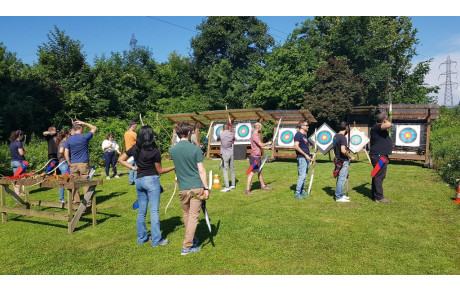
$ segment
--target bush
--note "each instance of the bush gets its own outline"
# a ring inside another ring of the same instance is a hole
[[[432,125],[432,134],[430,139],[431,147],[431,153],[435,167],[440,175],[446,182],[455,186],[460,182],[460,149],[459,145],[460,137],[460,105],[453,108],[447,108],[443,106],[440,109],[439,119],[434,121]]]

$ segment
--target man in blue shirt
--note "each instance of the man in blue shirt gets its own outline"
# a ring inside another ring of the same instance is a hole
[[[90,140],[93,136],[97,130],[97,127],[87,123],[80,121],[75,121],[71,130],[75,133],[67,139],[64,145],[64,155],[67,162],[70,166],[71,176],[74,177],[83,177],[85,180],[89,173],[89,160],[88,145]],[[80,203],[80,198],[79,194],[75,193],[73,200],[74,203]],[[83,134],[83,126],[89,127],[90,132]],[[86,193],[89,187],[84,187],[84,193]]]
[[[297,157],[298,173],[298,177],[294,198],[301,200],[305,197],[309,197],[305,190],[305,183],[307,176],[309,166],[310,162],[314,162],[310,154],[308,140],[306,135],[309,127],[308,121],[300,121],[298,126],[299,130],[294,137],[294,147],[296,151]]]

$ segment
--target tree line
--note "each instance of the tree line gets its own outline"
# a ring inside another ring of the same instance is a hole
[[[82,120],[94,120],[109,117],[127,121],[137,120],[140,113],[148,116],[224,109],[226,104],[231,109],[260,107],[267,110],[307,108],[320,121],[327,121],[332,125],[344,119],[351,107],[388,103],[391,93],[393,103],[424,104],[434,102],[429,95],[440,88],[424,85],[424,77],[428,72],[431,59],[412,65],[418,43],[417,29],[413,27],[409,17],[315,17],[298,24],[283,44],[276,44],[265,23],[255,17],[206,17],[197,28],[198,34],[191,39],[191,56],[181,56],[172,51],[167,62],[158,63],[149,47],[133,45],[123,52],[115,52],[94,59],[94,65],[89,65],[82,43],[55,26],[47,34],[48,41],[37,47],[38,62],[31,65],[25,64],[0,42],[0,139],[7,140],[11,131],[20,128],[28,134],[40,134],[50,125],[61,127],[69,124],[69,117],[76,117]]]

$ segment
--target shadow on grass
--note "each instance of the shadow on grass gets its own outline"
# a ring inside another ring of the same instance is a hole
[[[372,196],[372,192],[367,185],[369,185],[371,184],[367,182],[365,183],[360,185],[353,188],[357,193],[361,194],[366,197],[372,200],[373,200]]]
[[[334,188],[330,186],[326,186],[328,187],[325,187],[324,186],[323,191],[327,192],[325,193],[327,194],[333,198],[335,198],[335,188]]]
[[[282,158],[278,158],[274,161],[271,162],[289,163],[292,163],[293,165],[293,167],[297,167],[297,160],[296,158],[292,159]],[[318,160],[317,158],[316,163],[321,164],[326,163],[330,163],[333,161],[326,160]],[[333,156],[332,159],[333,160]],[[268,161],[267,162],[268,164]]]
[[[182,224],[181,219],[182,218],[178,216],[174,216],[164,220],[161,220],[160,225],[160,226],[162,230],[162,236],[165,238],[171,233],[175,231],[176,228]]]
[[[253,180],[256,179],[255,182],[252,183],[250,187],[250,191],[255,190],[261,189],[261,185],[260,182],[257,177],[255,179],[253,176]],[[264,181],[266,186],[270,187],[270,183],[271,184],[275,181]]]
[[[215,244],[212,237],[216,236],[219,230],[220,226],[220,219],[217,223],[217,225],[215,225],[211,223],[211,233],[210,233],[207,225],[205,219],[201,219],[199,222],[196,233],[196,236],[201,243],[198,244],[202,247],[203,247],[210,243],[215,248]]]
[[[35,221],[28,218],[24,218],[24,216],[18,215],[17,217],[7,219],[9,220],[29,223],[49,226],[66,229],[68,228],[67,223],[66,225],[58,224],[51,222],[39,221]],[[92,214],[87,212],[82,215],[82,216],[79,221],[79,223],[85,222],[84,223],[84,224],[78,227],[76,227],[74,231],[76,231],[87,228],[88,226],[92,226],[92,218],[87,216]],[[98,212],[97,215],[97,225],[104,223],[107,220],[114,217],[122,217],[119,215],[100,212]],[[104,217],[100,218],[102,214]]]
[[[106,195],[97,195],[97,203],[99,204],[116,197],[124,195],[129,192],[124,191],[122,192],[112,192]],[[103,192],[101,191],[96,191],[96,195],[99,192]]]
[[[33,194],[42,192],[47,191],[53,188],[36,188],[38,189],[29,190],[29,194]],[[56,193],[60,192],[59,191],[58,189],[54,189],[56,190]]]

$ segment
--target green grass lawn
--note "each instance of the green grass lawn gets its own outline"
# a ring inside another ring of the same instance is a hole
[[[163,193],[160,207],[161,231],[171,241],[168,246],[152,248],[149,244],[137,245],[135,224],[137,211],[132,210],[132,204],[137,199],[134,186],[129,186],[126,168],[118,166],[125,174],[119,179],[106,180],[97,190],[98,214],[98,227],[91,226],[91,216],[83,216],[73,234],[68,235],[66,222],[8,214],[8,222],[0,224],[0,256],[2,263],[1,274],[460,274],[460,206],[452,203],[455,191],[446,185],[433,170],[423,168],[417,163],[394,162],[389,165],[384,187],[386,196],[393,204],[374,203],[370,197],[371,167],[363,155],[360,161],[350,166],[350,203],[339,204],[334,201],[335,180],[332,175],[333,164],[327,156],[319,155],[311,197],[302,201],[292,198],[297,178],[296,163],[292,160],[267,163],[264,168],[265,181],[274,191],[261,191],[257,178],[253,179],[253,196],[244,195],[248,161],[236,161],[237,190],[227,193],[213,191],[207,205],[213,228],[212,242],[202,214],[196,231],[202,251],[186,256],[179,255],[184,235],[181,207],[177,193],[165,216],[164,209],[171,196],[173,187]],[[32,200],[58,200],[58,190],[31,189]],[[205,160],[205,168],[219,174],[223,185],[223,179],[218,160]],[[173,184],[173,172],[160,177],[165,190]],[[162,166],[170,166],[172,161],[164,161]],[[14,204],[7,196],[8,205]]]

